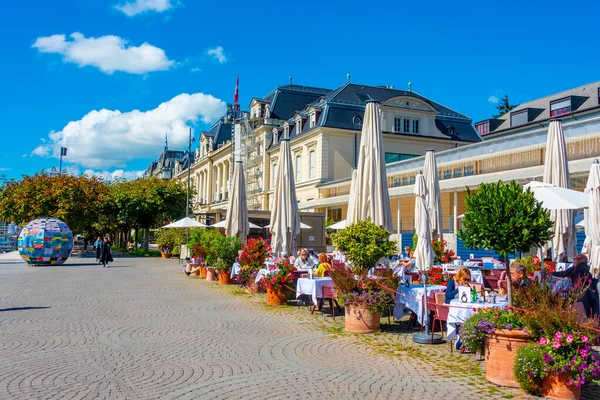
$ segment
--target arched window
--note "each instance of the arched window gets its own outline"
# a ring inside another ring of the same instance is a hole
[[[353,123],[354,125],[358,125],[358,126],[362,125],[362,118],[359,116],[354,116],[353,119]]]

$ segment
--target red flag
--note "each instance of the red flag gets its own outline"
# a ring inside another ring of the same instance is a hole
[[[236,84],[234,96],[234,103],[238,104],[238,99],[239,81],[239,75],[238,75],[236,80]]]

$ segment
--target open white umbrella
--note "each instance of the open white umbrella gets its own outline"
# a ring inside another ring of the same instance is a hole
[[[423,322],[426,327],[426,334],[423,336],[418,334],[413,336],[414,341],[420,343],[427,343],[432,341],[429,331],[427,299],[427,273],[433,265],[434,259],[434,253],[431,244],[431,233],[429,215],[426,198],[428,191],[423,174],[418,173],[415,180],[414,193],[416,195],[415,204],[415,233],[418,239],[414,254],[416,268],[422,273],[423,289]],[[441,342],[441,335],[436,335],[432,342]]]
[[[443,231],[443,227],[442,210],[438,171],[435,154],[434,150],[427,150],[425,157],[425,161],[423,173],[428,191],[426,199],[430,222],[430,228],[433,236],[437,234],[440,239],[442,239]]]
[[[247,207],[246,186],[244,176],[242,161],[236,160],[234,168],[233,179],[230,190],[231,195],[229,199],[227,213],[225,221],[225,230],[227,235],[232,236],[238,236],[242,243],[245,243],[250,229],[248,217]]]
[[[586,193],[549,184],[544,182],[532,181],[524,186],[524,189],[530,188],[537,201],[541,202],[543,208],[550,210],[581,209],[588,207],[589,201],[589,197]]]
[[[588,243],[588,250],[590,270],[595,279],[600,275],[600,164],[596,161],[591,167],[586,186],[586,192],[589,196],[589,207],[586,214],[586,240]]]
[[[549,125],[546,149],[543,182],[559,187],[569,189],[570,187],[570,179],[565,141],[561,121],[559,120],[552,120]],[[573,258],[576,253],[576,244],[575,227],[573,217],[573,211],[568,209],[556,209],[550,210],[551,218],[554,223],[554,236],[552,240],[553,254],[554,258],[558,260],[562,254],[567,254],[568,257]]]
[[[312,226],[306,224],[301,222],[300,225],[300,229],[312,229]],[[264,226],[264,228],[270,228],[271,224]]]
[[[326,227],[326,229],[338,230],[345,229],[347,226],[347,220],[343,220]]]
[[[217,223],[213,224],[208,227],[212,228],[225,228],[226,226],[226,220],[224,220]],[[249,228],[254,229],[262,229],[263,227],[257,225],[251,222],[249,222]]]
[[[357,215],[358,213],[356,208],[357,204],[356,200],[357,194],[356,182],[357,178],[357,169],[353,169],[352,171],[351,184],[350,188],[348,205],[346,219],[347,224],[344,228],[348,225],[350,225],[357,222]]]
[[[391,231],[393,227],[389,196],[383,145],[383,139],[381,125],[381,113],[379,103],[372,100],[366,102],[357,167],[357,175],[355,187],[356,215],[351,215],[352,219],[347,221],[351,223],[369,218],[377,225]]]
[[[205,227],[207,226],[191,218],[187,217],[184,218],[164,226],[161,228],[188,228]]]
[[[272,249],[274,253],[286,252],[293,255],[296,245],[296,237],[300,232],[300,221],[296,193],[289,138],[285,138],[280,141],[279,162],[279,166],[275,182],[274,193],[274,200],[271,212],[270,225],[270,231],[273,236],[271,243]]]

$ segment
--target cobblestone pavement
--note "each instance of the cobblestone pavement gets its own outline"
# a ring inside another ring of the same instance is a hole
[[[341,334],[341,317],[334,323],[320,315],[311,316],[305,307],[268,308],[261,296],[242,294],[241,290],[185,277],[175,260],[120,258],[107,270],[84,259],[72,259],[64,266],[34,268],[0,257],[0,398],[5,399],[263,399],[335,399],[366,398],[373,399],[436,398],[524,398],[523,393],[515,389],[498,388],[482,381],[479,364],[469,355],[451,354],[446,346],[415,346],[410,340],[410,334],[386,333],[365,338]]]

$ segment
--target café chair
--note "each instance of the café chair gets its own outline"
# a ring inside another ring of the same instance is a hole
[[[337,298],[337,292],[334,286],[322,286],[322,294],[319,296],[317,296],[317,301],[318,303],[316,307],[314,304],[311,307],[311,314],[313,314],[317,306],[319,311],[322,311],[323,304],[324,300],[328,300],[333,319],[335,322],[335,312],[334,303],[337,308],[339,313],[341,314],[341,309],[338,303]]]
[[[439,322],[440,332],[441,330],[442,340],[444,336],[443,321],[447,323],[449,312],[450,306],[445,303],[445,293],[443,292],[433,294],[435,300],[433,305],[434,313],[433,321],[432,326],[432,341],[434,333],[436,321]],[[450,349],[453,353],[453,340],[450,340]]]

